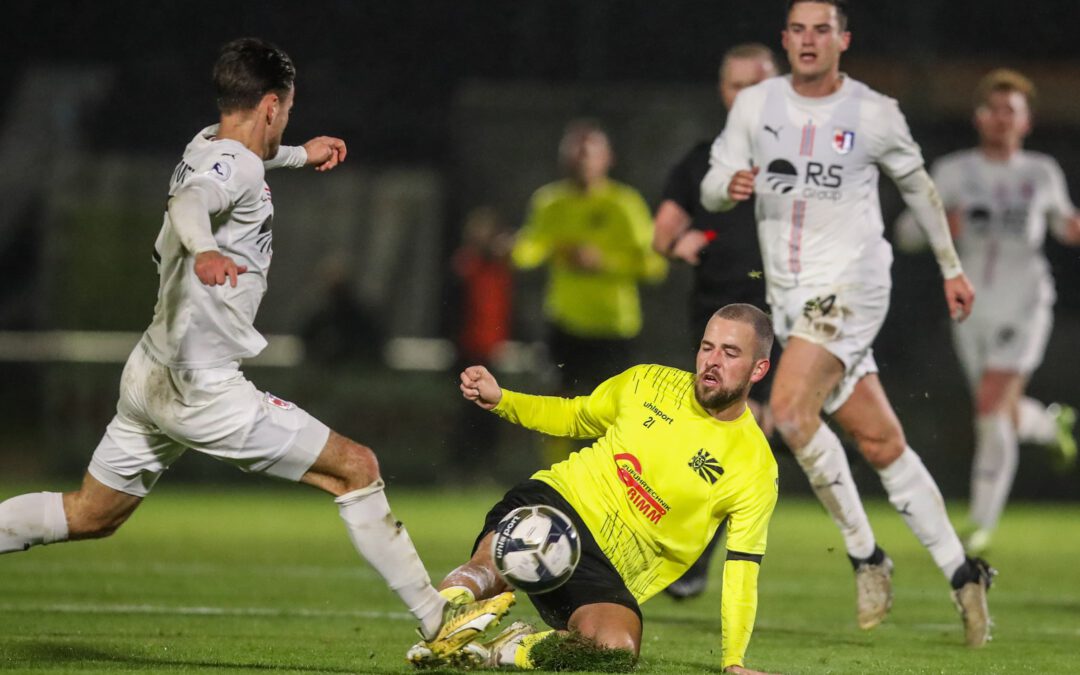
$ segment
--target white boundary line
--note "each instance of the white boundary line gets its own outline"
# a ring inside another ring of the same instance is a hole
[[[390,612],[366,610],[328,610],[301,608],[291,609],[248,607],[199,607],[115,604],[79,604],[67,603],[45,604],[26,604],[4,603],[0,605],[0,612],[56,613],[61,614],[114,614],[204,616],[247,616],[321,618],[353,618],[401,621],[405,620],[414,621],[414,617],[407,612]]]

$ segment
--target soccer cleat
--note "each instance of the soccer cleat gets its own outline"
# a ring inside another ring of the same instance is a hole
[[[893,568],[893,561],[879,548],[875,548],[874,554],[869,559],[853,562],[855,569],[857,596],[857,619],[859,627],[864,630],[869,630],[880,624],[885,618],[891,608],[893,597],[891,579]]]
[[[438,633],[433,639],[416,644],[408,652],[405,658],[418,667],[427,667],[443,665],[453,665],[455,655],[461,648],[498,623],[509,611],[516,601],[513,592],[506,592],[491,598],[471,603],[459,603],[449,602],[444,609],[443,623]]]
[[[997,571],[981,558],[968,558],[964,564],[954,575],[952,582],[954,589],[951,594],[954,603],[960,613],[964,626],[966,646],[976,648],[984,646],[990,639],[990,629],[992,624],[987,603],[987,592]]]
[[[489,641],[482,643],[475,641],[464,646],[458,653],[457,666],[463,668],[496,668],[515,665],[512,655],[502,655],[503,650],[512,643],[520,642],[521,638],[536,632],[535,628],[526,622],[516,621],[502,631]]]
[[[993,532],[989,529],[977,528],[970,533],[964,540],[964,547],[965,551],[968,555],[975,556],[983,555],[990,547]]]
[[[705,592],[707,585],[707,573],[697,574],[692,576],[688,574],[673,582],[663,590],[667,595],[677,600],[684,600],[700,596]]]
[[[1058,469],[1064,471],[1069,469],[1077,462],[1077,444],[1074,434],[1074,428],[1076,424],[1076,409],[1071,406],[1052,402],[1047,408],[1048,412],[1053,415],[1056,427],[1056,442],[1049,446],[1055,453],[1055,463]]]

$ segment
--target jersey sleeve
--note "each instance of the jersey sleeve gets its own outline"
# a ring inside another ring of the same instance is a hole
[[[651,246],[654,230],[652,218],[647,204],[638,191],[627,187],[620,191],[618,198],[628,225],[631,237],[630,245],[607,251],[603,254],[603,270],[609,273],[642,279],[648,281],[660,281],[667,275],[667,261],[654,251]]]
[[[728,521],[727,550],[749,555],[764,555],[766,548],[768,527],[777,499],[777,490],[776,473],[764,470],[753,481],[749,482],[734,507],[727,513]]]
[[[511,253],[511,259],[515,266],[521,269],[533,269],[544,263],[552,254],[553,246],[547,222],[547,206],[548,200],[544,198],[541,190],[534,194],[530,201],[526,222],[517,233]]]
[[[582,439],[597,438],[603,435],[614,422],[617,413],[620,394],[632,376],[632,369],[600,384],[590,395],[572,398],[529,395],[504,389],[500,402],[492,411],[501,418],[529,429],[554,436]]]
[[[264,175],[263,163],[252,154],[217,152],[208,158],[185,183],[215,192],[227,205],[226,209],[246,199],[258,198],[261,192]]]
[[[866,120],[871,131],[872,139],[876,146],[876,156],[878,164],[886,174],[895,179],[909,174],[923,166],[924,160],[920,148],[913,138],[906,120],[895,100],[883,97],[881,105],[872,107],[871,119]]]
[[[736,171],[751,168],[753,163],[753,140],[754,120],[759,118],[763,104],[762,93],[755,87],[742,92],[737,96],[726,122],[725,128],[713,143],[710,152],[710,167],[700,185],[700,202],[707,210],[716,211],[730,209],[734,204],[727,195],[729,182]]]
[[[271,170],[279,168],[302,168],[306,165],[308,157],[306,149],[302,146],[285,146],[279,146],[277,154],[271,159],[263,161],[264,170]]]
[[[700,201],[700,189],[701,177],[693,171],[694,150],[690,150],[672,169],[667,178],[661,197],[663,201],[671,200],[689,214],[694,212]]]
[[[961,202],[960,175],[955,161],[945,157],[934,162],[931,168],[931,176],[946,211],[959,207]]]
[[[1048,175],[1049,193],[1049,201],[1048,208],[1049,214],[1053,219],[1057,220],[1069,217],[1075,214],[1076,208],[1069,195],[1064,173],[1057,161],[1047,156],[1044,161],[1045,169]]]

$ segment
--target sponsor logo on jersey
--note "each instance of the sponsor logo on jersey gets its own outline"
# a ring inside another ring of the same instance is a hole
[[[669,505],[652,489],[642,476],[642,466],[637,457],[629,453],[622,453],[614,456],[619,480],[627,487],[626,495],[632,506],[638,510],[650,522],[657,524],[670,509]]]
[[[218,161],[213,164],[210,171],[212,175],[222,181],[226,181],[231,177],[232,167],[228,162],[222,161]]]
[[[787,194],[793,191],[796,185],[798,178],[798,174],[796,169],[789,161],[782,159],[776,159],[769,164],[766,170],[766,182],[773,191],[783,194]]]
[[[854,131],[837,128],[834,130],[833,143],[833,148],[838,154],[845,155],[849,153],[853,149],[855,138],[855,133]]]
[[[700,477],[711,485],[716,483],[718,478],[724,474],[724,470],[715,458],[703,448],[700,448],[688,464]]]
[[[661,410],[656,406],[650,402],[644,402],[644,407],[652,412],[661,420],[666,422],[670,425],[674,422],[673,418]]]
[[[773,135],[774,138],[778,143],[779,139],[779,134],[783,127],[782,125],[774,128],[767,124],[763,125],[764,132],[765,131]]]
[[[292,410],[296,408],[295,404],[278,397],[268,392],[264,395],[268,403],[284,410]]]

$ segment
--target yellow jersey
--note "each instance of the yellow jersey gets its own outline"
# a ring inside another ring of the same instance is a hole
[[[545,317],[569,334],[587,338],[632,338],[640,332],[643,323],[637,284],[639,280],[658,281],[666,275],[666,261],[651,249],[653,228],[650,210],[641,195],[631,187],[612,180],[585,191],[571,181],[565,180],[545,185],[533,194],[526,223],[518,233],[512,253],[514,265],[523,269],[531,269],[551,261],[544,303]],[[577,270],[558,254],[560,249],[586,245],[594,246],[601,254],[601,269],[594,271]]]
[[[768,524],[777,500],[778,468],[768,443],[748,408],[736,420],[725,422],[712,417],[695,399],[693,373],[658,365],[638,365],[602,383],[589,395],[572,399],[522,394],[505,390],[494,412],[504,419],[547,434],[580,439],[597,438],[593,444],[532,477],[551,485],[573,506],[637,600],[642,603],[680,577],[702,553],[724,519],[728,519],[727,550],[722,617],[724,624],[724,666],[740,665],[756,614],[757,561],[765,553]]]

